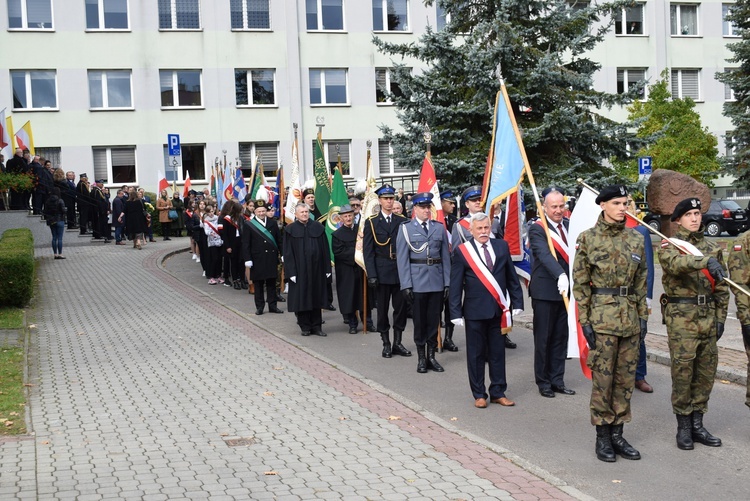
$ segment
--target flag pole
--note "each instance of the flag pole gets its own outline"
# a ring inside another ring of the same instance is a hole
[[[363,307],[362,312],[363,320],[362,318],[363,326],[363,334],[367,334],[367,314],[368,310],[367,305],[368,304],[367,291],[368,287],[367,282],[367,276],[366,271],[365,269],[362,270],[363,282],[362,280],[363,288]],[[372,140],[367,140],[366,169],[371,159],[371,154]],[[363,205],[360,209],[360,220],[359,224],[361,225],[363,222],[364,215],[362,211],[364,208]],[[359,229],[356,230],[359,232]],[[366,171],[366,175],[368,174]]]
[[[432,135],[428,124],[426,124],[425,129],[423,134],[424,140],[426,147],[426,151],[425,155],[427,160],[431,163],[431,141]],[[441,333],[440,320],[438,318],[437,327],[437,344],[438,352],[442,354],[443,348]]]

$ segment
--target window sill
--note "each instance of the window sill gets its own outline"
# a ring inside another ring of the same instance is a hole
[[[129,28],[121,29],[122,28],[113,29],[109,29],[106,28],[102,29],[86,29],[85,32],[88,33],[107,33],[114,32],[125,33],[129,33],[133,31]]]
[[[159,28],[158,31],[161,32],[202,32],[204,28]]]
[[[269,28],[234,28],[230,30],[233,32],[273,32],[273,29]]]
[[[22,112],[57,112],[61,110],[57,107],[53,108],[13,108],[12,111],[21,113]]]
[[[741,35],[722,35],[723,38],[736,39],[740,39],[742,38]]]
[[[672,34],[669,36],[672,38],[674,38],[699,39],[704,37],[701,35],[684,35],[678,34],[680,35]]]
[[[619,38],[619,37],[626,38],[647,38],[650,36],[647,34],[616,34],[615,36]]]
[[[376,102],[376,106],[381,107],[390,107],[395,106],[395,103],[391,102]]]
[[[348,31],[343,29],[341,30],[327,30],[323,29],[321,30],[306,30],[306,32],[312,34],[316,33],[331,34],[348,34]]]
[[[9,33],[10,32],[55,32],[55,28],[8,28]]]
[[[374,35],[375,34],[413,34],[413,30],[373,30]]]
[[[162,111],[183,110],[203,110],[206,108],[203,106],[169,106],[167,107],[163,106],[160,108]]]
[[[236,105],[236,108],[241,109],[275,109],[279,108],[279,104],[273,104],[271,105]]]
[[[94,112],[104,112],[113,111],[117,112],[128,111],[135,111],[135,107],[117,107],[105,108],[101,107],[103,108],[89,108],[89,111]]]
[[[310,106],[314,108],[331,107],[351,107],[351,103],[310,103]]]

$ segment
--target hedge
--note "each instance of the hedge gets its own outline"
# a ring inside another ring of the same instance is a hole
[[[27,228],[5,230],[0,239],[0,287],[0,304],[10,306],[25,307],[32,298],[35,267],[34,254],[34,244],[31,230]]]

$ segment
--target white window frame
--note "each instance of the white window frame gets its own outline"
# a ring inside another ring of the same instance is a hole
[[[270,159],[273,163],[263,163],[264,169],[264,175],[266,179],[271,178],[275,178],[281,161],[279,154],[279,147],[280,145],[278,141],[243,141],[238,143],[238,153],[243,149],[250,147],[250,152],[249,157],[246,155],[240,155],[240,168],[246,171],[252,171],[252,160],[260,153],[258,150],[258,145],[267,146],[273,145],[275,149],[275,157]],[[258,161],[270,160],[266,157],[261,157]],[[266,175],[266,172],[273,172],[272,176]],[[250,175],[245,178],[249,179]],[[269,164],[272,168],[268,168]]]
[[[42,69],[36,70],[10,70],[11,76],[11,95],[13,91],[12,74],[24,72],[25,90],[27,100],[31,107],[23,108],[12,108],[16,111],[55,111],[59,110],[59,93],[57,83],[57,77],[56,70]],[[55,107],[41,107],[37,108],[33,107],[33,97],[31,84],[32,84],[31,74],[37,72],[43,72],[41,71],[54,73],[55,99]]]
[[[630,91],[629,76],[630,72],[643,72],[643,80],[647,80],[648,68],[621,67],[616,68],[617,74],[617,82],[619,82],[619,73],[623,72],[624,94]],[[644,100],[648,99],[648,86],[646,85],[643,89],[643,95],[638,99]],[[617,93],[619,94],[619,90]]]
[[[379,139],[378,142],[378,170],[380,175],[397,176],[411,176],[415,174],[415,170],[410,171],[408,170],[398,171],[395,158],[393,158],[393,147],[392,142]],[[381,150],[384,143],[387,144],[388,150],[388,155],[384,157],[381,154]],[[384,172],[382,166],[384,162],[388,164],[388,171]]]
[[[204,109],[203,93],[202,70],[200,69],[177,69],[173,70],[167,69],[159,69],[160,92],[161,94],[161,73],[169,70],[172,74],[172,91],[174,104],[171,106],[165,106],[160,104],[162,110],[187,109]],[[200,79],[200,92],[201,104],[197,105],[183,106],[179,104],[178,81],[178,73],[181,72],[198,72]]]
[[[311,98],[310,100],[310,107],[341,107],[350,106],[349,78],[348,68],[310,68],[310,71],[319,71],[321,76],[320,81],[320,85],[321,103],[313,103]],[[345,79],[346,99],[346,103],[328,103],[326,93],[326,71],[344,71]],[[312,90],[311,83],[310,74],[308,71],[308,89]],[[308,92],[309,99],[311,97]]]
[[[377,33],[412,33],[411,18],[411,0],[406,0],[406,25],[405,29],[401,30],[389,30],[388,27],[387,17],[388,13],[388,0],[373,0],[375,1],[380,1],[383,14],[382,21],[382,29],[378,30],[374,29],[373,25],[373,31]]]
[[[306,32],[346,32],[346,18],[345,1],[341,0],[342,27],[338,29],[323,28],[322,0],[316,0],[316,8],[317,24],[318,28],[310,28],[306,26]],[[307,24],[307,17],[306,0],[305,3],[305,24]]]
[[[335,157],[331,159],[333,152],[329,152],[330,149],[335,149],[335,144],[345,144],[347,149],[347,154],[345,155],[341,148],[339,151],[342,157],[342,165],[347,164],[349,172],[345,174],[342,171],[342,176],[348,178],[352,177],[351,152],[352,139],[330,139],[321,141],[323,149],[323,153],[326,167],[333,174],[333,169],[337,164],[339,160]],[[314,155],[316,140],[312,140],[311,142],[313,154]]]
[[[385,74],[385,87],[388,92],[391,92],[391,84],[394,83],[399,84],[396,82],[392,82],[392,68],[382,67],[375,67],[375,77],[376,93],[375,97],[377,106],[392,106],[394,105],[393,101],[388,98],[383,101],[378,101],[378,73],[384,70]]]
[[[131,32],[130,25],[130,15],[129,0],[126,0],[126,4],[127,28],[108,28],[105,26],[105,13],[104,4],[105,0],[97,0],[99,28],[86,28],[86,32],[98,32],[102,31],[113,32]]]
[[[629,33],[627,15],[628,7],[622,7],[620,10],[620,29],[621,33],[616,33],[616,27],[615,30],[616,36],[628,36],[635,37],[647,35],[646,28],[646,2],[638,2],[629,8],[640,7],[641,11],[641,28],[642,33]],[[614,24],[618,24],[616,20]]]
[[[242,4],[243,28],[231,28],[232,31],[272,31],[271,25],[272,25],[270,0],[264,0],[268,6],[269,17],[268,28],[256,28],[248,26],[248,17],[249,13],[248,8],[248,0],[239,0]],[[230,19],[230,27],[231,25],[231,18]]]
[[[6,8],[10,9],[8,3],[11,1],[16,1],[20,3],[22,26],[20,27],[8,28],[9,31],[55,31],[55,25],[54,20],[55,16],[54,9],[54,4],[52,0],[47,0],[50,6],[51,20],[51,28],[37,27],[28,27],[28,7],[27,0],[6,0]],[[10,15],[8,11],[7,22],[8,20],[8,27],[10,23]]]
[[[700,17],[701,11],[699,3],[670,3],[670,9],[669,13],[670,19],[670,35],[673,37],[701,37],[701,28]],[[682,34],[681,27],[683,26],[682,15],[682,7],[689,8],[695,8],[696,16],[696,34]],[[672,7],[676,7],[676,16],[678,20],[677,28],[681,33],[673,33],[672,30],[671,13]]]
[[[738,29],[732,22],[727,20],[726,17],[730,12],[731,9],[734,4],[730,3],[722,3],[722,31],[723,37],[728,38],[736,38],[740,37]]]
[[[92,146],[91,150],[92,154],[92,165],[94,165],[94,150],[105,150],[106,154],[106,167],[107,171],[105,184],[111,184],[116,183],[121,185],[123,183],[134,184],[138,184],[138,172],[137,153],[137,149],[135,145],[123,145],[119,146]],[[112,151],[114,149],[133,149],[133,154],[135,166],[134,170],[135,172],[135,179],[131,181],[113,181],[113,174]],[[97,179],[101,174],[94,170],[94,179]]]
[[[728,83],[724,83],[724,102],[732,102],[736,101],[736,97],[734,91]],[[739,68],[725,68],[723,73],[728,73],[736,70]]]
[[[238,108],[278,108],[276,77],[276,68],[238,68],[234,71],[242,71],[246,72],[248,100],[248,104],[235,104]],[[256,104],[253,102],[252,81],[252,71],[271,71],[273,75],[273,84],[274,102],[271,104]],[[236,86],[235,88],[235,103],[236,103]]]
[[[678,98],[682,99],[686,97],[691,97],[696,102],[702,102],[701,75],[701,69],[693,68],[676,68],[671,70],[671,75],[672,81],[670,87],[670,92],[672,92],[672,98]],[[697,72],[697,79],[698,95],[697,97],[687,96],[684,94],[683,83],[683,76],[685,72]],[[673,92],[675,75],[677,71],[677,87],[679,95],[675,96]]]
[[[89,87],[89,109],[93,111],[108,110],[134,110],[133,97],[132,74],[132,70],[128,69],[97,70],[93,69],[87,71],[87,79]],[[108,85],[107,74],[111,72],[127,72],[129,77],[130,97],[130,106],[124,107],[117,107],[109,106],[108,99]],[[102,107],[91,107],[91,81],[89,77],[92,72],[98,72],[102,74],[101,84],[102,86],[101,92],[102,92]]]
[[[198,28],[183,28],[177,27],[177,10],[176,6],[177,0],[170,0],[171,27],[165,28],[159,27],[159,31],[202,31],[203,28],[202,23],[202,15],[201,0],[195,0],[198,4]],[[157,5],[157,17],[158,15],[158,3]],[[158,17],[157,19],[157,25],[158,23]]]

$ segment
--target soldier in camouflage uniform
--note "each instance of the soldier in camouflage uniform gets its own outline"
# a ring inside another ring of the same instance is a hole
[[[678,203],[670,219],[677,222],[679,228],[673,238],[685,241],[697,248],[700,253],[683,252],[675,246],[666,241],[662,242],[658,257],[664,274],[662,278],[664,293],[660,300],[663,307],[663,316],[667,327],[671,361],[672,391],[671,402],[678,422],[677,445],[682,450],[693,450],[695,441],[718,448],[722,441],[709,433],[703,426],[703,418],[714,382],[718,359],[716,343],[723,333],[729,298],[729,291],[726,283],[721,283],[724,277],[722,249],[715,242],[705,239],[701,222],[701,201],[696,198],[689,198]]]
[[[732,250],[728,253],[728,266],[731,279],[746,288],[750,287],[750,232],[746,232],[735,240]],[[746,405],[750,408],[750,296],[735,290],[735,301],[737,308],[737,316],[740,321],[742,328],[742,334],[748,360],[747,377],[747,382]]]
[[[590,348],[587,364],[592,370],[592,392],[590,401],[591,423],[596,426],[596,454],[598,459],[607,462],[615,462],[617,453],[626,459],[640,460],[640,454],[623,437],[623,424],[631,421],[630,400],[635,386],[635,372],[638,359],[639,335],[643,337],[648,315],[646,296],[647,269],[645,259],[644,240],[635,230],[625,227],[625,212],[627,208],[627,192],[624,186],[607,186],[596,199],[602,210],[596,225],[580,234],[577,243],[573,269],[574,284],[573,292],[578,304],[581,327]]]

